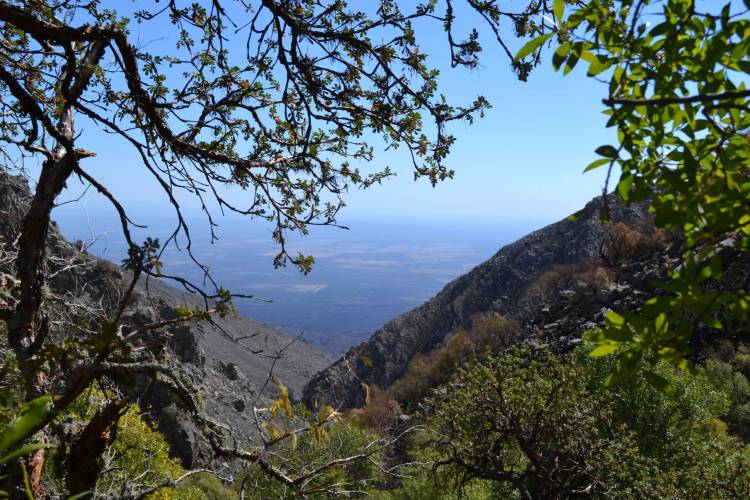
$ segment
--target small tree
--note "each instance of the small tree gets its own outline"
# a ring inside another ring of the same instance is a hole
[[[439,402],[431,424],[432,456],[439,477],[460,489],[476,479],[493,482],[525,498],[566,498],[582,496],[614,498],[742,498],[750,494],[750,447],[727,433],[722,419],[731,405],[723,386],[729,377],[712,369],[692,374],[662,363],[648,376],[641,374],[616,387],[605,387],[604,376],[613,369],[614,359],[590,359],[587,349],[562,357],[519,349],[463,369],[456,383],[448,384],[446,396]],[[672,389],[668,392],[653,386],[650,379],[655,376],[663,378]],[[431,447],[423,443],[419,450]]]
[[[632,436],[621,426],[615,425],[606,402],[606,394],[591,394],[586,390],[587,378],[579,367],[547,355],[537,358],[525,351],[491,358],[461,371],[457,383],[448,385],[448,393],[434,415],[435,445],[440,455],[436,462],[438,468],[450,468],[445,474],[454,485],[460,488],[475,478],[493,481],[512,487],[523,498],[565,498],[578,495],[595,495],[613,491],[623,491],[631,486],[622,466],[634,471],[647,465],[633,452],[635,448]]]

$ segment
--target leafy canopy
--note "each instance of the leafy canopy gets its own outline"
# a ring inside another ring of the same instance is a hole
[[[730,378],[743,376],[729,369],[700,370],[696,376],[663,363],[653,368],[670,383],[671,391],[659,390],[641,373],[614,388],[604,386],[602,375],[611,371],[614,358],[590,358],[588,348],[563,356],[521,348],[479,361],[460,369],[457,379],[446,385],[429,403],[436,409],[429,416],[428,430],[413,452],[418,458],[434,465],[435,479],[459,489],[493,482],[502,497],[539,498],[564,498],[582,495],[598,498],[666,498],[685,497],[726,498],[743,497],[750,493],[747,467],[750,462],[750,447],[727,433],[723,420],[730,407],[730,393],[725,389]]]
[[[746,86],[750,63],[750,22],[747,2],[697,2],[693,0],[595,0],[572,3],[576,6],[566,13],[563,1],[554,2],[557,22],[553,32],[533,39],[517,56],[521,58],[549,40],[556,40],[552,64],[566,74],[585,63],[588,76],[607,83],[608,95],[603,101],[609,126],[616,128],[618,143],[597,148],[599,158],[585,169],[608,168],[606,192],[611,174],[622,171],[614,191],[626,202],[649,199],[658,227],[681,229],[686,241],[681,265],[669,271],[668,281],[659,284],[660,293],[649,299],[641,312],[609,313],[607,327],[595,339],[598,344],[596,356],[617,352],[618,364],[612,380],[618,380],[647,363],[666,358],[680,365],[691,351],[691,343],[699,329],[737,334],[747,329],[750,298],[746,290],[727,290],[721,283],[727,258],[750,249],[750,135],[750,90]],[[664,380],[653,376],[653,382],[664,386]]]

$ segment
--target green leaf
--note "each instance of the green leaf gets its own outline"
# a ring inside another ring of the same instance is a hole
[[[611,310],[610,309],[607,313],[607,320],[609,324],[617,326],[621,326],[624,325],[625,321],[623,317],[615,312]]]
[[[667,320],[667,316],[664,312],[657,315],[654,321],[655,329],[656,333],[661,333],[667,330],[668,325]]]
[[[671,384],[667,379],[660,375],[650,370],[644,369],[643,374],[647,381],[653,386],[660,390],[667,392],[671,389]]]
[[[595,151],[595,153],[606,158],[617,158],[618,154],[617,150],[614,146],[610,145],[604,145],[599,147]]]
[[[620,327],[611,327],[603,329],[601,335],[608,340],[618,343],[623,343],[630,342],[633,338],[633,334],[632,330],[626,328]]]
[[[553,8],[554,14],[555,19],[559,25],[561,24],[564,12],[565,4],[565,0],[554,0]]]
[[[567,60],[564,68],[563,73],[565,75],[569,74],[575,67],[579,61],[581,56],[581,53],[577,51],[573,51],[569,56]]]
[[[589,356],[594,357],[601,357],[606,356],[612,353],[618,349],[619,345],[618,343],[607,343],[598,346],[590,352]]]
[[[620,180],[617,187],[617,191],[621,198],[626,202],[629,200],[631,188],[636,177],[632,175],[627,175]]]
[[[531,54],[545,43],[552,35],[554,34],[550,32],[542,35],[530,41],[521,48],[515,56],[515,60],[519,61]]]
[[[603,158],[596,160],[591,163],[585,168],[583,172],[585,173],[600,167],[611,162],[611,159],[607,158]]]
[[[556,71],[560,68],[565,61],[571,49],[571,43],[564,43],[558,47],[553,55],[552,60],[553,66]]]
[[[589,69],[587,75],[591,77],[596,76],[610,68],[612,64],[612,62],[606,59],[603,61],[598,58],[590,64]]]
[[[35,500],[32,491],[29,479],[27,470],[26,465],[22,463],[20,468],[21,468],[23,479],[24,485],[24,489],[26,496],[28,500]]]
[[[750,235],[750,214],[745,214],[743,215],[742,215],[739,221],[740,228],[745,234]]]
[[[0,465],[3,465],[19,457],[27,455],[32,453],[37,450],[51,447],[51,445],[44,443],[32,443],[19,448],[19,449],[0,458]]]
[[[20,441],[28,437],[35,427],[43,421],[48,412],[51,399],[50,395],[46,395],[35,399],[25,404],[21,409],[20,414],[9,423],[0,440],[0,452],[3,452],[13,446]]]

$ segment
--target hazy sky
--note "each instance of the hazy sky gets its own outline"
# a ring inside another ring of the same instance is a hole
[[[414,181],[405,150],[377,154],[376,165],[390,165],[399,175],[366,192],[356,191],[348,194],[348,206],[342,216],[344,222],[360,219],[424,221],[428,222],[448,218],[454,221],[525,221],[533,227],[559,219],[578,209],[601,191],[604,171],[582,174],[583,169],[594,157],[593,150],[613,137],[612,131],[604,128],[605,119],[600,111],[605,86],[586,78],[583,68],[567,76],[552,71],[548,60],[533,72],[528,82],[519,82],[511,71],[508,59],[491,40],[484,40],[482,68],[472,71],[450,69],[446,38],[437,25],[423,32],[423,49],[442,72],[440,79],[443,93],[456,103],[469,103],[480,93],[488,98],[494,107],[472,125],[456,124],[451,130],[458,140],[446,164],[457,172],[455,177],[433,189],[426,181]],[[85,160],[85,167],[113,190],[134,214],[154,214],[166,205],[154,181],[147,178],[133,150],[110,135],[88,131],[84,147],[98,152],[98,158]],[[66,217],[85,210],[96,214],[104,204],[90,190],[78,207],[65,207]],[[133,34],[143,41],[155,39],[156,35],[140,31],[141,27],[133,25]],[[174,43],[167,35],[159,34],[156,44]],[[476,18],[464,18],[461,28],[468,30]],[[510,38],[514,52],[524,43]],[[77,187],[71,183],[69,198],[77,194]]]

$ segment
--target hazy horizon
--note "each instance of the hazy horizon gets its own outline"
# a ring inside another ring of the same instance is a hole
[[[291,247],[315,256],[316,262],[311,273],[304,275],[292,266],[275,270],[271,264],[277,248],[270,237],[270,227],[262,221],[233,218],[221,219],[216,229],[219,239],[211,244],[204,218],[191,217],[194,253],[202,263],[208,264],[217,283],[236,293],[251,294],[271,302],[242,299],[237,301],[238,312],[253,319],[282,328],[289,334],[304,332],[306,340],[324,350],[338,354],[367,337],[389,320],[419,305],[437,293],[446,284],[492,256],[503,246],[552,221],[531,220],[491,221],[468,218],[449,221],[439,218],[412,218],[407,220],[350,218],[349,230],[326,227],[313,228],[310,236],[291,240]],[[103,210],[92,211],[83,203],[59,206],[54,214],[64,236],[71,240],[95,241],[90,250],[91,254],[119,263],[125,254],[126,246],[114,214]],[[163,256],[165,269],[197,281],[201,279],[199,270],[186,253],[171,247]],[[136,238],[148,236],[165,239],[173,225],[167,214],[139,214],[132,215],[139,222],[138,215],[148,219],[149,228],[136,230]]]

